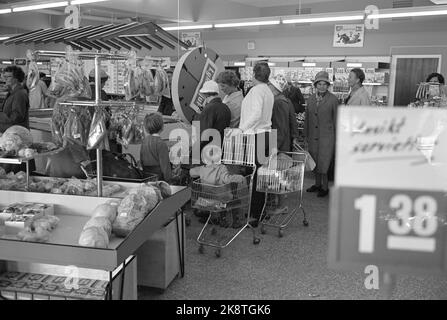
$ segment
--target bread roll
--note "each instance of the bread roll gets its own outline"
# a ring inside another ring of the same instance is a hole
[[[106,232],[108,236],[110,236],[112,231],[112,224],[108,218],[107,217],[103,217],[99,216],[101,217],[94,217],[89,220],[85,225],[83,229],[84,230],[90,228],[90,227],[94,227],[102,229]]]
[[[94,227],[90,227],[82,231],[78,242],[80,246],[88,247],[103,248],[107,248],[109,243],[109,238],[106,232],[101,228]]]

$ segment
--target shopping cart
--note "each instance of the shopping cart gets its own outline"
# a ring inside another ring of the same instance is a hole
[[[258,169],[257,191],[266,193],[265,201],[261,217],[261,233],[265,235],[267,226],[277,228],[279,237],[283,237],[283,231],[298,213],[300,209],[304,216],[303,225],[308,226],[309,224],[302,203],[302,197],[305,167],[307,157],[307,153],[289,152],[281,152],[271,156],[268,163]]]
[[[191,204],[194,209],[209,212],[208,218],[197,239],[199,246],[199,252],[203,254],[205,245],[216,248],[215,255],[221,257],[221,249],[226,248],[246,227],[251,228],[253,235],[253,244],[259,244],[260,240],[256,235],[254,228],[250,224],[251,220],[250,213],[251,199],[255,169],[255,136],[247,134],[239,134],[235,136],[231,136],[231,130],[227,130],[224,138],[223,147],[223,155],[222,164],[226,165],[230,172],[239,174],[243,176],[240,182],[234,182],[223,185],[213,185],[205,183],[199,179],[192,182]]]

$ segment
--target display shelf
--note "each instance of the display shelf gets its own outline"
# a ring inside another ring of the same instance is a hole
[[[48,264],[64,266],[73,265],[77,267],[113,271],[130,256],[172,217],[190,198],[190,189],[183,187],[172,187],[172,196],[160,202],[126,238],[120,238],[112,237],[109,248],[105,249],[84,247],[77,245],[78,239],[84,225],[90,217],[91,211],[97,206],[113,198],[85,197],[81,198],[76,196],[56,195],[49,195],[43,198],[41,194],[7,191],[0,191],[1,204],[6,204],[5,201],[12,202],[32,202],[55,203],[56,215],[62,219],[58,226],[52,233],[49,242],[45,243],[30,242],[8,239],[0,239],[0,260]]]

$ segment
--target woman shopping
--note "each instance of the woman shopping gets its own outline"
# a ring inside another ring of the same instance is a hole
[[[351,89],[349,95],[345,100],[345,105],[352,106],[371,106],[370,96],[368,92],[363,85],[365,78],[365,74],[362,69],[356,68],[351,70],[348,81]]]
[[[337,97],[327,90],[330,85],[329,74],[324,71],[318,73],[314,82],[316,93],[309,98],[306,114],[304,133],[308,146],[308,151],[316,163],[316,167],[314,171],[315,175],[315,184],[306,191],[309,192],[318,192],[318,197],[323,197],[327,196],[329,192],[328,185],[328,172],[330,165],[335,153],[335,145],[336,137],[335,133],[336,123],[336,118],[338,103]]]

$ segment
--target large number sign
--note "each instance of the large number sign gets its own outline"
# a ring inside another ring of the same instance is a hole
[[[447,189],[447,111],[441,110],[394,108],[387,109],[342,107],[339,111],[337,138],[336,181],[331,197],[330,246],[329,263],[331,267],[359,270],[367,265],[377,265],[385,271],[395,273],[443,273],[447,271],[447,202],[444,194]]]

